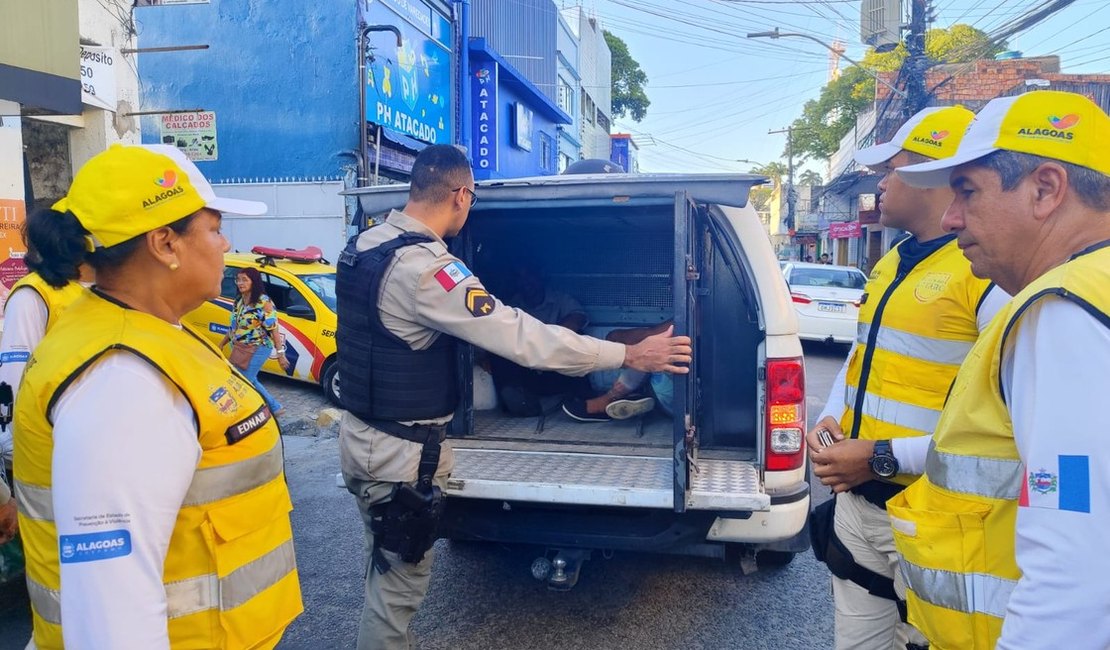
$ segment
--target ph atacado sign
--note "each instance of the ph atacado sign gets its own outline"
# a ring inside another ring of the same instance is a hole
[[[178,146],[191,161],[213,161],[218,159],[216,116],[214,111],[200,111],[196,112],[172,113],[159,115],[160,129],[160,143]]]

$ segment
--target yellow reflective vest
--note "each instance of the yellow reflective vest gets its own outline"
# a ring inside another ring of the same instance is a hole
[[[856,349],[850,361],[846,377],[845,410],[840,422],[845,435],[870,440],[882,440],[931,434],[939,419],[946,395],[960,365],[978,336],[977,309],[990,284],[972,275],[969,263],[953,240],[943,245],[903,275],[899,274],[901,244],[883,257],[875,266],[865,288],[865,300],[860,307]],[[891,480],[907,486],[917,476],[900,474]]]
[[[50,329],[64,309],[72,303],[83,293],[84,289],[80,283],[71,281],[61,288],[56,288],[50,285],[36,272],[30,272],[14,284],[11,290],[11,294],[22,288],[28,288],[33,290],[38,294],[45,304],[47,309],[47,315],[46,332]]]
[[[1010,594],[1021,575],[1015,560],[1015,528],[1018,502],[1026,477],[1013,436],[1012,421],[1001,391],[1000,375],[1004,342],[1029,305],[1049,294],[1076,301],[1106,322],[1110,312],[1110,246],[1081,255],[1045,274],[1021,291],[980,337],[958,375],[933,440],[923,477],[886,503],[908,588],[908,621],[922,632],[936,650],[993,649],[999,637]]]
[[[284,480],[282,448],[277,425],[261,397],[209,342],[151,315],[123,307],[90,290],[68,308],[31,356],[16,403],[14,476],[33,617],[35,643],[40,650],[62,648],[59,541],[53,518],[51,465],[53,452],[51,410],[68,385],[101,356],[115,350],[130,351],[153,365],[181,390],[195,412],[201,457],[175,522],[163,568],[170,644],[174,648],[272,648],[286,627],[303,610],[289,516],[292,506]],[[157,435],[157,426],[149,428],[149,435]]]

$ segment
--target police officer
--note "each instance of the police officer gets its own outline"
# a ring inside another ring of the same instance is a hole
[[[923,189],[907,186],[893,171],[910,163],[951,156],[974,114],[962,107],[924,109],[906,122],[889,142],[856,152],[856,161],[886,173],[879,184],[882,225],[905,230],[912,234],[879,260],[869,278],[859,314],[859,336],[809,438],[814,474],[838,493],[835,500],[817,510],[820,515],[835,507],[833,517],[816,517],[813,528],[824,533],[815,543],[815,552],[823,556],[833,575],[836,648],[858,650],[905,649],[907,641],[924,643],[919,634],[903,622],[900,614],[902,586],[896,574],[897,558],[884,503],[923,472],[924,454],[952,379],[975,339],[1006,298],[1000,293],[987,300],[989,282],[974,277],[953,236],[942,231],[940,219],[953,196],[949,188]],[[817,431],[824,429],[838,442],[826,448],[818,438]]]
[[[1036,648],[1103,649],[1110,647],[1110,556],[1105,547],[1110,528],[1110,455],[1103,412],[1110,389],[1110,163],[1110,117],[1084,95],[1052,91],[1039,91],[992,100],[980,111],[953,158],[899,170],[910,184],[951,186],[956,196],[942,225],[955,235],[976,276],[989,277],[1015,296],[981,336],[957,376],[929,450],[924,477],[890,502],[888,507],[909,590],[909,618],[938,649]]]
[[[366,526],[367,562],[364,605],[358,639],[359,650],[409,648],[408,624],[424,598],[429,582],[436,521],[442,507],[442,490],[454,464],[451,448],[444,441],[446,426],[458,404],[456,372],[456,341],[460,339],[524,366],[581,376],[595,370],[629,367],[650,372],[686,373],[691,356],[690,338],[665,332],[630,346],[582,336],[558,325],[547,325],[491,296],[464,263],[449,253],[443,240],[460,232],[476,199],[473,177],[466,154],[452,145],[432,145],[423,150],[413,163],[409,200],[402,211],[393,211],[384,222],[365,231],[341,255],[337,274],[339,364],[345,413],[340,426],[340,462],[347,487],[354,495]]]

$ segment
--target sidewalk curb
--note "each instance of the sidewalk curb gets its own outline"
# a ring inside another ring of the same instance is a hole
[[[309,412],[303,416],[285,419],[279,419],[279,424],[283,435],[287,435],[307,437],[333,438],[338,437],[339,422],[344,412],[339,408],[326,407],[314,412]]]

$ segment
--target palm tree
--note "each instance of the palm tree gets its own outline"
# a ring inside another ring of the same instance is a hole
[[[770,178],[774,187],[779,187],[782,183],[782,178],[788,174],[788,166],[780,161],[771,161],[751,168],[750,173],[766,176]]]
[[[807,185],[818,186],[823,184],[823,180],[820,174],[807,168],[799,177],[797,183],[799,185]]]

